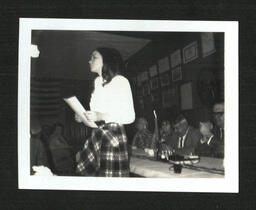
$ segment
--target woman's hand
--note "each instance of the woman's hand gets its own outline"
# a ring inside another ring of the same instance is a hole
[[[85,117],[86,115],[87,120],[95,122],[98,121],[106,120],[104,118],[104,114],[99,112],[93,111],[88,111],[85,113]]]
[[[83,122],[82,121],[82,118],[78,115],[75,113],[75,121],[79,123]]]

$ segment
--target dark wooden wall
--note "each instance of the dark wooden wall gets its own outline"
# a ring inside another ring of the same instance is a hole
[[[157,65],[159,59],[169,55],[178,49],[182,50],[187,45],[194,41],[198,41],[198,58],[186,64],[181,63],[182,80],[174,82],[171,81],[170,87],[177,87],[178,99],[173,99],[178,101],[177,105],[170,108],[163,108],[162,104],[161,93],[166,87],[160,88],[154,92],[160,96],[160,100],[157,102],[152,102],[149,96],[143,97],[144,103],[145,105],[143,109],[140,109],[137,95],[137,91],[141,88],[136,85],[132,85],[137,116],[144,116],[149,120],[151,129],[153,129],[153,117],[152,110],[156,109],[160,116],[160,120],[166,118],[173,121],[177,115],[181,112],[185,115],[193,126],[197,127],[200,119],[205,118],[210,114],[212,106],[203,104],[199,96],[198,81],[202,71],[210,71],[215,78],[217,91],[217,95],[216,100],[224,100],[224,33],[215,33],[214,36],[216,52],[204,58],[202,57],[201,48],[201,33],[186,33],[171,33],[168,35],[163,35],[158,40],[154,40],[147,46],[130,59],[127,74],[129,78],[136,77],[140,72],[147,71],[151,65]],[[188,82],[192,82],[193,100],[193,109],[184,111],[181,110],[180,105],[180,86]],[[171,71],[168,72],[171,79]]]

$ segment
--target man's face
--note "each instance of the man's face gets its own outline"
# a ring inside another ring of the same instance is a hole
[[[141,120],[139,120],[136,125],[137,130],[142,130],[146,128],[146,127],[145,123]]]
[[[215,124],[221,128],[224,128],[224,104],[215,104],[213,108],[213,117]]]
[[[224,113],[222,112],[214,112],[213,114],[214,120],[217,126],[222,127],[220,128],[224,128]]]
[[[187,128],[188,127],[184,124],[178,124],[177,126],[176,124],[174,128],[176,133],[181,137],[185,135]]]
[[[164,121],[162,124],[162,130],[166,133],[172,132],[171,131],[171,125],[169,121]]]

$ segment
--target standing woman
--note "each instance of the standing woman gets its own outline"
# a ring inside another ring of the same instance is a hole
[[[82,175],[92,176],[115,177],[125,177],[129,176],[129,165],[128,158],[127,139],[124,124],[129,124],[135,121],[135,115],[132,94],[129,82],[121,73],[124,68],[124,64],[121,55],[117,50],[110,48],[97,48],[92,54],[89,63],[91,72],[97,73],[98,75],[94,82],[94,89],[91,95],[90,106],[91,110],[86,112],[85,115],[88,120],[95,122],[103,121],[103,124],[97,128],[93,129],[91,137],[85,142],[83,150],[78,152],[76,157],[77,161],[77,172]],[[75,117],[76,121],[81,122],[81,119],[76,115]]]

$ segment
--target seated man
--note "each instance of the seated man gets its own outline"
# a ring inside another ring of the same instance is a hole
[[[216,103],[213,107],[213,117],[215,125],[213,128],[213,133],[216,139],[216,143],[217,143],[216,147],[216,151],[215,156],[220,158],[224,158],[224,103],[222,102],[218,103]]]
[[[56,124],[50,137],[50,141],[49,145],[51,152],[53,160],[54,168],[54,172],[58,175],[69,175],[73,173],[74,171],[74,164],[73,155],[71,149],[71,148],[63,136],[63,126],[60,124]]]
[[[137,130],[137,132],[134,137],[133,139],[132,146],[133,149],[139,148],[142,149],[148,148],[152,148],[153,144],[153,135],[148,129],[148,123],[146,119],[144,118],[138,118],[135,125]]]
[[[201,136],[199,131],[188,124],[187,120],[183,115],[179,115],[175,121],[174,127],[175,131],[178,136],[178,140],[173,143],[172,148],[174,153],[180,155],[194,155],[195,153],[195,149],[199,140],[200,140]]]
[[[199,127],[200,132],[201,134],[201,138],[197,145],[196,150],[196,154],[200,156],[215,157],[217,143],[216,140],[216,136],[214,136],[213,131],[213,124],[208,120],[204,120],[206,121],[200,122]]]
[[[32,166],[44,166],[48,167],[48,161],[46,153],[46,150],[41,140],[41,127],[40,123],[36,120],[31,120],[31,129],[30,148],[30,166],[31,174],[33,174]]]

